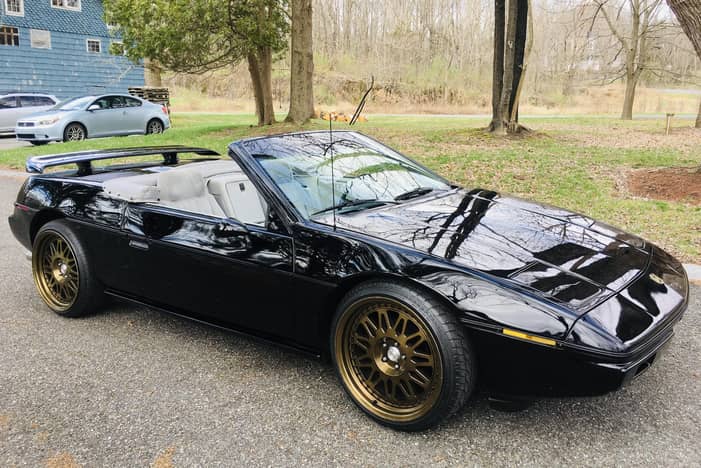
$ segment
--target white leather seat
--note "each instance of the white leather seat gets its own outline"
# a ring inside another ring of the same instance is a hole
[[[206,190],[204,179],[198,171],[194,170],[183,170],[171,170],[162,172],[158,174],[157,185],[160,197],[160,204],[166,206],[190,212],[204,214],[221,217],[224,217],[224,213],[216,201]]]
[[[219,204],[227,216],[238,220],[246,224],[264,225],[266,221],[266,217],[267,207],[255,187],[245,175],[241,173],[234,173],[215,176],[209,179],[207,185],[208,190]]]

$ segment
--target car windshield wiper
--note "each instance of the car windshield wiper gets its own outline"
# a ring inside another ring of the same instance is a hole
[[[436,189],[429,187],[418,187],[418,188],[408,191],[397,196],[393,199],[396,201],[406,200],[424,195],[436,190]]]
[[[360,209],[367,208],[374,205],[378,206],[386,204],[395,203],[394,201],[390,200],[368,199],[355,199],[353,200],[346,200],[341,203],[337,205],[326,208],[318,211],[311,214],[313,216],[334,210],[339,210],[343,209],[347,211],[349,208],[353,208]]]

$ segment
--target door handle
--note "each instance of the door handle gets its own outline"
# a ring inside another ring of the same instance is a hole
[[[136,249],[140,250],[144,250],[144,251],[149,249],[149,245],[147,242],[136,240],[130,240],[129,242],[129,246]]]

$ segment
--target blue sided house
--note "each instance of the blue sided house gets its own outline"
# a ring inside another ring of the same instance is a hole
[[[0,92],[40,92],[53,94],[62,99],[78,95],[125,92],[129,86],[144,86],[144,72],[143,67],[130,61],[120,53],[121,45],[104,22],[102,0],[0,0]]]

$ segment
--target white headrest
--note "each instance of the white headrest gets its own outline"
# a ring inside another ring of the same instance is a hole
[[[205,194],[205,185],[203,177],[199,172],[193,171],[177,170],[179,171],[171,170],[159,173],[157,184],[160,194],[161,201],[167,201],[174,202],[186,199],[201,197]]]

